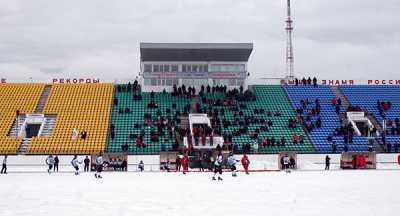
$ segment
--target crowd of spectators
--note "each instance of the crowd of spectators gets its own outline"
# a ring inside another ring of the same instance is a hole
[[[242,150],[246,152],[250,152],[256,142],[259,147],[286,146],[287,142],[286,137],[260,136],[261,132],[268,132],[273,125],[272,118],[282,116],[281,110],[266,110],[262,108],[253,108],[249,111],[246,102],[257,100],[255,94],[251,91],[242,87],[230,89],[225,86],[201,86],[199,90],[193,87],[184,85],[180,86],[173,85],[172,97],[180,97],[190,99],[198,98],[185,104],[178,109],[175,99],[172,99],[170,107],[166,107],[163,113],[160,107],[155,100],[155,92],[150,92],[150,102],[146,105],[143,122],[134,123],[133,128],[140,129],[140,133],[129,133],[129,139],[139,148],[144,148],[148,146],[143,137],[150,136],[150,141],[160,143],[166,150],[165,143],[172,140],[173,144],[172,146],[173,150],[180,150],[179,146],[182,146],[184,137],[188,137],[188,148],[183,151],[191,151],[194,145],[204,145],[207,141],[212,145],[214,140],[213,136],[222,136],[224,143],[217,148],[238,151],[238,145],[233,145],[233,138],[248,135],[255,142],[251,144],[247,143],[242,143]],[[207,113],[211,121],[211,127],[204,125],[195,126],[191,132],[189,128],[183,128],[181,125],[181,117],[190,113]],[[134,101],[142,99],[140,85],[135,81],[133,85],[118,86],[116,91],[123,92],[133,92],[135,96]],[[128,107],[119,107],[118,97],[114,97],[114,104],[120,114],[128,114],[132,112]],[[304,136],[299,134],[294,134],[288,142],[297,143],[304,143]],[[301,115],[289,120],[288,128],[296,128],[297,124],[301,123]],[[116,129],[114,124],[110,124],[110,135],[111,139],[115,139],[116,135]],[[130,140],[121,145],[121,150],[125,152],[129,150]],[[315,109],[312,109],[310,114],[314,115],[320,113],[320,107],[318,104]],[[311,130],[315,123],[305,125]],[[322,125],[319,119],[315,124],[319,127]],[[211,93],[217,93],[220,95],[215,98]],[[232,115],[225,115],[228,110]],[[150,109],[157,109],[155,113]],[[165,90],[163,93],[167,94]]]
[[[106,165],[108,169],[111,169],[115,171],[127,171],[127,165],[128,167],[127,161],[120,158],[109,158],[109,160],[107,161],[105,161],[105,165]]]
[[[320,117],[321,107],[321,105],[319,99],[315,99],[314,103],[310,102],[308,99],[300,100],[300,105],[296,110],[296,118],[294,119],[289,119],[289,127],[294,128],[292,127],[296,127],[297,124],[303,125],[302,126],[305,131],[310,133],[315,128],[320,128],[322,125],[322,121]]]
[[[308,86],[306,85],[311,85],[315,87],[318,87],[318,81],[316,77],[315,76],[312,80],[309,76],[307,80],[304,76],[302,79],[295,78],[295,84],[296,86],[301,85]]]

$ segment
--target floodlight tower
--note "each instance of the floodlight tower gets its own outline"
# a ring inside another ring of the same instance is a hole
[[[287,34],[286,53],[286,77],[287,79],[291,79],[295,78],[294,73],[294,59],[292,42],[293,20],[291,19],[291,15],[290,0],[287,0],[287,14],[286,25],[285,29]]]

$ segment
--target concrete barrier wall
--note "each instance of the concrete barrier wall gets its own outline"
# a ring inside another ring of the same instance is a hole
[[[45,163],[47,156],[28,156],[22,155],[18,156],[12,155],[8,157],[8,169],[10,172],[15,171],[44,171],[48,168]],[[298,170],[323,170],[325,167],[325,158],[326,154],[297,154],[297,162]],[[248,155],[250,162],[250,169],[255,170],[278,170],[278,154],[270,154],[268,155]],[[130,155],[128,158],[128,171],[137,171],[137,165],[142,159],[144,163],[146,171],[160,171],[160,160],[159,155]],[[398,154],[377,154],[377,169],[400,169],[400,167],[397,163]],[[62,171],[74,171],[70,163],[73,156],[69,155],[58,155],[60,161],[59,170]],[[329,154],[331,161],[331,169],[335,170],[340,169],[340,154]],[[86,156],[78,156],[78,159],[83,161]],[[243,155],[236,155],[236,157],[239,161]],[[0,156],[0,160],[2,160],[3,156]],[[242,169],[240,164],[238,169]]]

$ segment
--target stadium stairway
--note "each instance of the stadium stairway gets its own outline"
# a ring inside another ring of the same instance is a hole
[[[8,133],[8,136],[14,138],[18,137],[17,136],[18,131],[22,126],[24,122],[26,117],[25,114],[21,114],[15,119],[14,120],[10,129]]]
[[[107,128],[112,100],[112,94],[113,84],[53,84],[50,89],[48,86],[49,93],[42,112],[46,117],[45,133],[51,133],[46,135],[32,138],[28,145],[27,154],[88,154],[97,153],[106,150],[105,148],[107,133]],[[72,131],[78,131],[79,134],[74,138]],[[41,96],[45,97],[46,93],[42,93]],[[56,114],[56,121],[52,116]],[[86,132],[84,137],[82,132]]]
[[[51,90],[52,86],[50,85],[45,85],[44,89],[43,90],[41,95],[37,104],[34,112],[37,113],[42,113],[46,102]]]
[[[338,87],[333,85],[334,86],[330,86],[331,90],[334,92],[337,97],[341,99],[342,103],[342,107],[343,106],[345,110],[347,110],[350,104],[346,97],[345,96],[340,90]]]
[[[31,138],[24,138],[23,137],[22,142],[19,146],[17,150],[17,154],[22,155],[26,154],[26,153],[28,149],[29,142],[31,141]]]

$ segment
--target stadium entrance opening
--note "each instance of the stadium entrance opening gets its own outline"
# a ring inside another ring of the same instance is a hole
[[[25,127],[26,137],[27,138],[37,137],[38,136],[41,125],[42,124],[27,124],[26,129]]]

